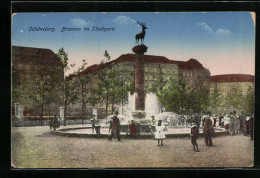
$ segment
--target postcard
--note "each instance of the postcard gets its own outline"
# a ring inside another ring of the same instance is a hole
[[[72,12],[25,12],[12,14],[11,31],[12,52],[11,67],[11,105],[11,163],[12,169],[43,168],[87,168],[148,168],[241,168],[254,166],[254,131],[255,65],[255,12],[226,12]]]

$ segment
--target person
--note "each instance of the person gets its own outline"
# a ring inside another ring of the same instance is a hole
[[[92,129],[92,133],[94,133],[95,125],[96,123],[95,116],[94,114],[91,120]]]
[[[136,136],[139,140],[141,131],[141,126],[140,122],[137,122],[136,125]]]
[[[191,128],[191,135],[190,133],[191,137],[191,142],[193,146],[194,150],[194,151],[199,152],[197,141],[196,141],[199,135],[199,130],[196,125],[193,125]],[[195,147],[196,145],[196,149]]]
[[[239,119],[239,115],[237,116],[235,111],[234,116],[234,124],[235,130],[235,134],[239,134],[240,132],[240,126]]]
[[[222,121],[223,117],[221,113],[219,115],[219,127],[223,128]]]
[[[95,126],[95,130],[97,135],[100,136],[100,131],[101,125],[100,127],[99,121],[96,121]]]
[[[254,132],[254,118],[252,115],[249,120],[249,131],[251,139],[252,142],[254,140],[253,136]]]
[[[109,130],[108,132],[109,134],[112,129],[112,118],[110,118],[109,123]]]
[[[210,118],[210,114],[209,112],[209,116],[206,117],[204,124],[203,132],[204,134],[204,138],[205,138],[204,140],[206,144],[206,146],[213,146],[212,137],[214,134],[214,128],[212,126],[212,120]]]
[[[58,129],[59,125],[59,122],[57,116],[58,115],[55,115],[53,121],[53,129],[55,132],[57,127]]]
[[[238,118],[236,114],[236,111],[233,111],[233,135],[236,134],[238,134],[238,130],[239,128],[238,123],[239,125],[238,121]]]
[[[114,137],[114,133],[117,137],[118,141],[121,141],[120,136],[120,121],[118,117],[118,112],[117,110],[112,118],[112,128],[111,133],[109,137],[109,140],[112,141],[112,138]]]
[[[230,123],[230,117],[227,115],[226,114],[223,120],[224,120],[224,128],[230,133],[229,129]]]
[[[161,142],[161,147],[163,144],[163,139],[167,138],[165,136],[165,135],[164,131],[165,127],[166,126],[162,125],[162,120],[159,120],[158,123],[157,127],[156,125],[155,139],[159,140],[158,141],[158,146],[160,146],[160,140]]]
[[[129,125],[130,135],[130,137],[135,137],[136,133],[136,124],[133,119]]]
[[[152,117],[151,115],[151,121],[152,119],[151,123],[150,128],[151,135],[153,136],[153,141],[155,138],[155,134],[156,128],[155,130],[156,126],[156,122],[153,115]]]
[[[208,117],[210,118],[211,122],[211,126],[213,127],[214,120],[212,115],[211,112],[208,111]]]
[[[246,121],[246,135],[249,135],[250,133],[250,126],[249,119],[250,121],[250,116],[251,115],[247,114]]]
[[[239,125],[240,133],[244,133],[244,114],[242,110],[241,115],[240,114],[238,120],[239,118]]]
[[[198,129],[200,128],[200,118],[198,114],[196,112],[195,118],[194,116],[194,121]]]
[[[202,119],[201,118],[202,122],[202,126],[204,127],[205,120],[206,116],[207,116],[205,112],[203,112]]]
[[[213,117],[214,123],[213,127],[216,127],[217,115],[215,115],[214,119]]]
[[[52,131],[53,125],[53,119],[50,119],[49,122],[50,131]]]

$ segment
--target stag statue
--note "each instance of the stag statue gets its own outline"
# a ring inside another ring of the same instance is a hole
[[[142,32],[137,34],[136,33],[135,40],[136,38],[136,43],[140,42],[139,41],[139,39],[141,39],[141,43],[142,45],[145,35],[145,29],[147,29],[146,24],[141,22],[141,23],[137,21],[137,25],[138,23],[141,27],[142,25]]]

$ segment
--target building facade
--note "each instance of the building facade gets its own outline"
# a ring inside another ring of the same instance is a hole
[[[64,80],[64,74],[62,64],[57,56],[54,52],[49,49],[35,48],[15,46],[12,46],[12,63],[11,61],[12,69],[12,105],[17,104],[23,107],[25,115],[28,111],[31,114],[36,114],[31,112],[36,109],[39,104],[40,103],[34,102],[40,99],[41,92],[34,92],[38,89],[42,89],[39,87],[52,87],[53,90],[57,89],[58,85]],[[57,110],[59,106],[57,103],[50,102],[50,104],[46,104],[47,109],[52,110]],[[49,80],[52,83],[47,84]],[[48,116],[48,113],[43,114]]]
[[[144,76],[145,82],[144,80],[145,91],[148,92],[149,90],[156,81],[156,77],[161,70],[164,80],[169,81],[172,79],[177,80],[183,80],[183,82],[186,82],[189,87],[193,87],[197,88],[198,86],[202,86],[209,89],[209,80],[210,74],[209,70],[205,69],[202,64],[195,59],[191,59],[187,61],[177,61],[171,60],[163,56],[144,55]],[[114,60],[104,63],[93,65],[87,68],[79,74],[75,75],[71,75],[67,77],[67,80],[76,81],[78,77],[84,75],[89,78],[90,82],[89,86],[94,87],[98,80],[96,76],[97,72],[105,68],[111,67],[117,71],[118,75],[123,77],[130,76],[130,80],[134,80],[134,75],[135,54],[124,54]],[[100,109],[104,107],[104,103],[100,102],[94,106]],[[71,104],[71,108],[80,108],[80,104],[72,105]],[[120,106],[120,103],[117,104]],[[111,110],[111,108],[108,109]]]
[[[250,88],[254,91],[255,84],[254,83],[254,77],[253,75],[241,74],[227,74],[225,75],[218,75],[210,76],[210,94],[212,95],[214,91],[215,90],[220,93],[223,99],[222,100],[222,109],[220,109],[222,113],[226,112],[227,113],[237,109],[230,106],[228,99],[228,95],[233,94],[231,93],[232,91],[231,90],[235,88],[237,92],[240,96],[243,103],[244,98],[247,94],[249,88]],[[243,109],[243,104],[242,102],[242,107],[237,110],[241,112],[244,108]]]

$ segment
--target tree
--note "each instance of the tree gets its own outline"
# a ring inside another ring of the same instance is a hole
[[[108,67],[106,67],[100,70],[99,70],[97,75],[98,77],[97,88],[95,89],[95,93],[97,93],[100,99],[105,105],[105,111],[107,117],[108,112],[108,108],[110,103],[114,104],[113,103],[115,102],[116,92],[115,94],[115,89],[117,85],[116,75],[116,71],[110,66]],[[105,51],[104,56],[106,59],[105,63],[106,61],[107,63],[110,59],[110,57],[107,51]]]
[[[190,93],[188,94],[189,98],[188,105],[189,109],[193,112],[191,113],[196,113],[200,114],[208,108],[209,102],[209,91],[204,87],[194,87]]]
[[[174,82],[172,86],[173,88],[172,102],[168,104],[174,109],[175,113],[176,112],[182,116],[188,113],[190,108],[189,107],[190,102],[189,101],[189,88],[187,86],[186,82],[179,80],[176,85],[176,82]]]
[[[13,104],[15,103],[19,103],[20,101],[21,96],[25,95],[26,94],[25,87],[26,89],[25,85],[26,79],[25,75],[26,71],[24,67],[19,65],[19,63],[15,61],[12,61],[11,72],[12,75],[10,76],[12,77],[11,84],[11,95],[12,95],[11,99]]]
[[[65,77],[64,79],[60,86],[61,92],[62,93],[61,100],[63,101],[64,107],[64,125],[66,125],[67,108],[69,104],[73,103],[76,101],[77,97],[77,93],[75,89],[75,84],[73,81],[67,80]],[[75,64],[68,65],[68,53],[66,53],[63,47],[61,48],[60,48],[57,54],[62,64],[63,71],[64,73],[66,72],[75,66]]]
[[[70,104],[75,103],[78,97],[78,94],[75,88],[75,83],[72,81],[67,80],[65,79],[63,88],[62,89],[62,90],[64,94],[64,125],[66,125],[67,109],[67,108]]]
[[[63,47],[61,47],[58,52],[57,55],[60,60],[60,61],[62,64],[62,65],[64,72],[70,69],[68,66],[68,53],[66,53]]]
[[[119,94],[118,98],[120,98],[121,103],[120,102],[119,105],[121,104],[122,107],[124,106],[124,102],[128,97],[128,92],[131,92],[129,93],[134,94],[134,89],[135,91],[134,84],[134,73],[120,73],[118,79],[119,85],[117,90],[119,91],[118,94]],[[123,108],[122,109],[122,115],[123,113]]]
[[[182,115],[180,116],[182,116],[188,112],[189,108],[188,106],[189,102],[189,90],[187,86],[186,88],[186,83],[181,80],[177,81],[178,80],[171,79],[169,83],[168,87],[163,90],[163,94],[159,97],[158,97],[160,102],[166,107],[166,110],[175,112]]]
[[[254,90],[250,85],[247,91],[247,93],[245,97],[245,112],[250,114],[254,114],[255,106],[255,94]]]
[[[216,113],[221,107],[222,106],[224,97],[223,96],[220,92],[216,86],[211,94],[210,93],[209,100],[209,107],[213,109],[214,113]]]
[[[113,114],[115,107],[115,105],[121,101],[122,102],[127,96],[128,91],[134,92],[133,91],[133,79],[132,74],[129,75],[125,73],[120,73],[116,71],[113,67],[114,66],[105,66],[104,68],[100,69],[97,73],[98,80],[97,85],[97,86],[94,90],[95,92],[98,96],[101,102],[104,103],[106,116],[108,115],[108,108],[111,104],[111,110]],[[111,57],[107,51],[106,50],[104,54],[105,60],[101,63],[109,62]]]
[[[159,101],[160,101],[161,104],[166,105],[164,104],[168,105],[165,102],[165,94],[168,86],[167,85],[166,86],[167,82],[168,81],[164,80],[164,77],[161,66],[162,65],[158,64],[158,71],[156,75],[155,76],[155,82],[149,90],[149,91],[153,93],[157,96]]]
[[[41,126],[42,124],[43,114],[44,110],[44,106],[54,102],[60,97],[58,97],[59,89],[59,83],[62,82],[63,78],[63,72],[64,71],[60,70],[59,65],[50,67],[51,66],[41,63],[40,64],[36,66],[32,69],[32,73],[31,80],[34,81],[30,83],[28,87],[28,91],[29,95],[33,100],[35,102],[36,106],[40,107],[40,114]]]
[[[82,125],[84,120],[84,119],[86,116],[86,107],[88,99],[90,89],[86,86],[89,84],[90,80],[90,78],[88,74],[83,73],[84,69],[85,70],[87,63],[85,59],[83,59],[82,62],[83,62],[81,67],[78,68],[76,73],[75,74],[77,75],[77,79],[75,81],[77,96],[77,100],[78,98],[81,102],[82,118]]]
[[[226,101],[229,107],[232,107],[233,110],[237,110],[242,109],[242,91],[239,87],[238,84],[233,84],[229,90],[228,90],[226,98]]]

